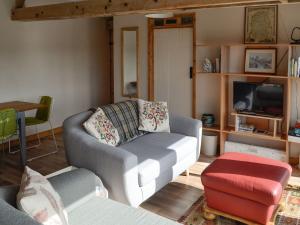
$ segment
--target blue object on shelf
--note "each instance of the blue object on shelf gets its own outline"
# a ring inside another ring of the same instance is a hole
[[[211,127],[213,126],[215,122],[215,118],[213,114],[203,114],[201,119],[203,123],[204,127]]]

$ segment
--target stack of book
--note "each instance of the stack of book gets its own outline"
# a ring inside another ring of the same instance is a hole
[[[297,59],[293,58],[292,58],[290,62],[290,69],[289,76],[294,77],[299,77],[300,75],[300,57],[296,58]]]

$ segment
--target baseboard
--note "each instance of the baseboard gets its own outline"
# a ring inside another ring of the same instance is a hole
[[[33,134],[31,135],[26,136],[26,140],[27,144],[29,142],[38,141],[37,134]],[[51,130],[45,130],[47,131],[39,132],[40,139],[41,138],[45,138],[51,136],[52,136]],[[58,127],[53,129],[54,130],[54,134],[61,134],[63,132],[63,128],[62,127]],[[11,141],[11,147],[14,147],[19,146],[19,140],[17,139]],[[5,143],[4,146],[5,149],[8,149],[8,143]],[[0,147],[1,150],[4,148]]]

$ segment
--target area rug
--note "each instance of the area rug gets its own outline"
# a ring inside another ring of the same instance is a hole
[[[275,225],[300,225],[300,186],[288,186],[285,191],[283,195],[284,200],[286,204],[284,211],[277,214],[276,221]],[[204,196],[201,196],[193,205],[188,211],[178,222],[185,225],[244,225],[242,223],[229,219],[219,216],[213,221],[208,221],[204,219],[203,214]]]

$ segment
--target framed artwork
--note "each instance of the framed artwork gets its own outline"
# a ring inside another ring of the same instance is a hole
[[[277,66],[276,67],[277,57],[277,49],[275,48],[247,48],[245,51],[245,73],[267,74],[276,74],[276,70]]]
[[[277,5],[270,5],[268,6],[261,6],[245,7],[245,29],[244,40],[245,44],[277,44],[277,29],[278,13],[278,9]]]

